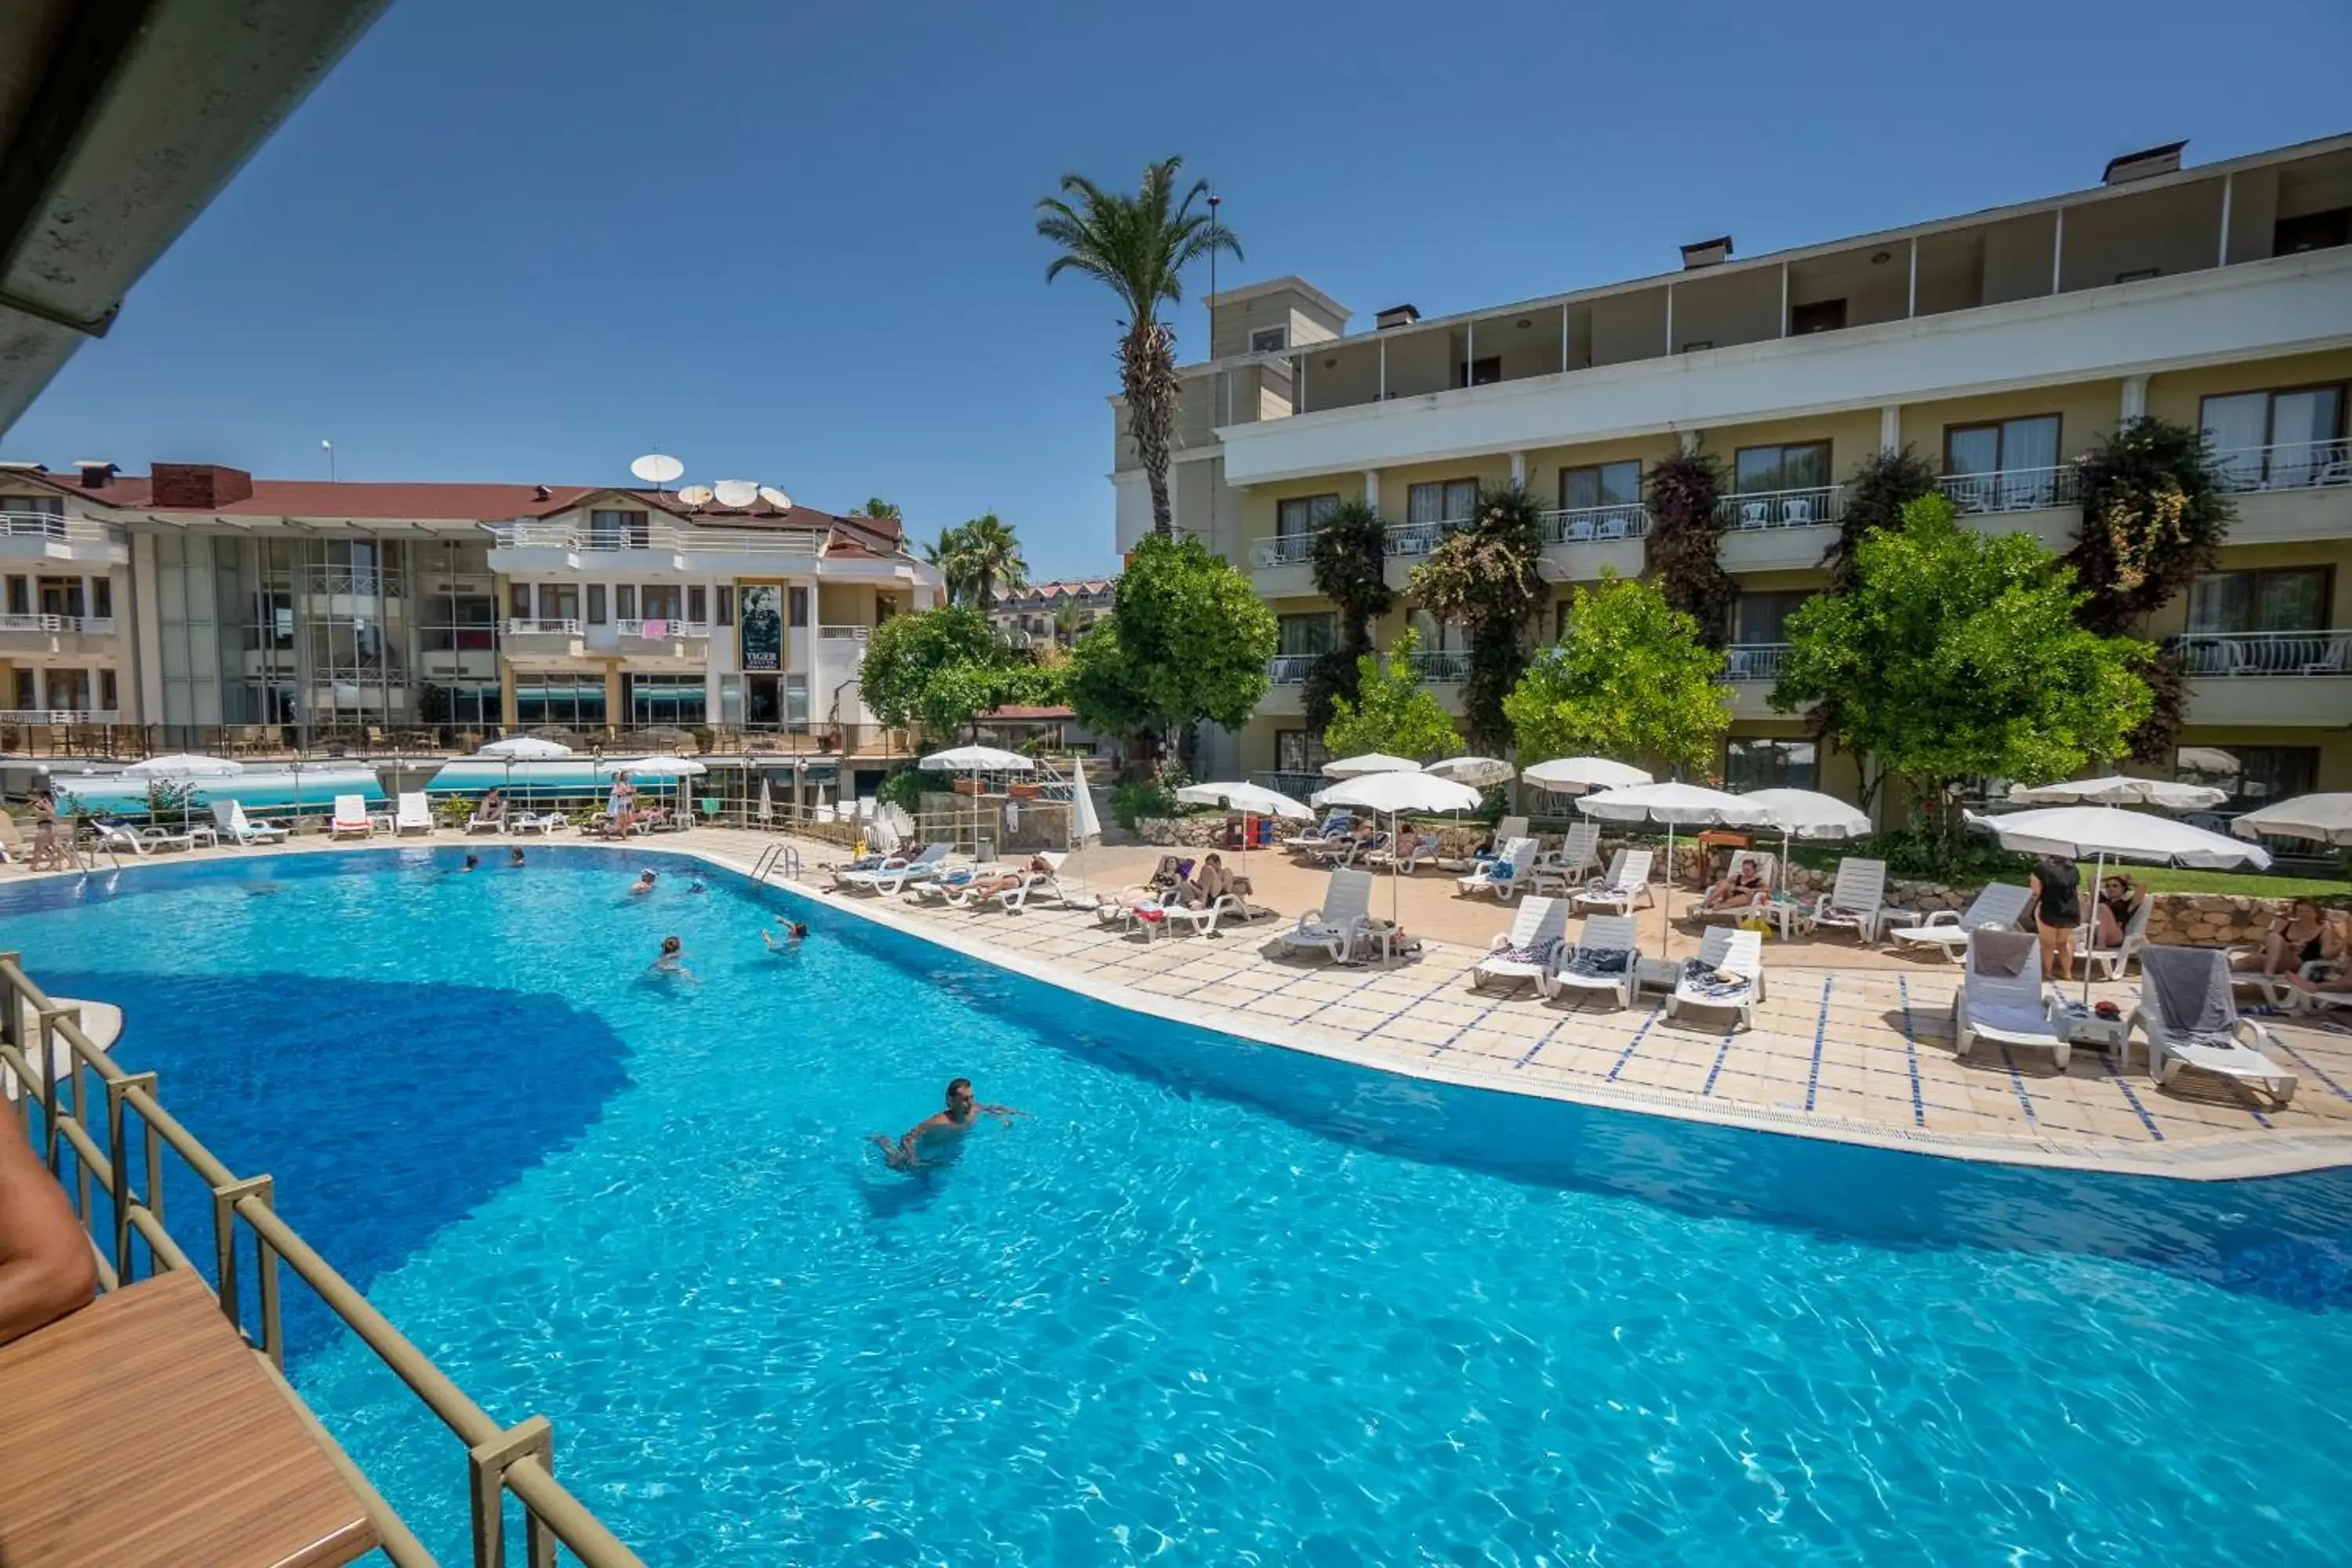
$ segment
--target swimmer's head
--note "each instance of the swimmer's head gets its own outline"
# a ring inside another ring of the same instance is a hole
[[[666,956],[677,954],[682,951],[682,939],[676,935],[668,935],[664,938],[661,946],[661,952]]]

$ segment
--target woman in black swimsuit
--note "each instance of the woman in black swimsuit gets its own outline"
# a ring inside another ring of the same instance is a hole
[[[2041,942],[2042,979],[2072,980],[2074,933],[2081,920],[2079,899],[2079,868],[2070,858],[2046,854],[2038,858],[2030,883],[2035,921]]]
[[[2276,921],[2259,949],[2237,955],[2232,961],[2232,969],[2274,977],[2297,973],[2303,965],[2324,957],[2326,925],[2316,904],[2298,899],[2284,920]]]
[[[2110,875],[2101,884],[2096,917],[2098,947],[2112,949],[2119,947],[2131,921],[2136,916],[2147,894],[2146,885],[2136,879],[2119,875]]]

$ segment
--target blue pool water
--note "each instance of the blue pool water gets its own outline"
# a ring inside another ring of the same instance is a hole
[[[454,875],[457,848],[426,850],[142,868],[113,885],[25,884],[0,895],[0,936],[54,992],[120,1001],[131,1021],[120,1055],[238,1170],[274,1173],[281,1209],[498,1418],[551,1417],[565,1480],[653,1563],[1270,1563],[2344,1562],[2352,1559],[2351,1427],[2339,1382],[2352,1361],[2352,1178],[2200,1186],[2003,1171],[1409,1083],[1124,1013],[991,970],[807,901],[714,876],[701,896],[673,860],[650,901],[623,895],[637,860],[533,846],[529,868]],[[290,1319],[293,1379],[446,1561],[465,1557],[458,1445],[315,1310]],[[862,1135],[908,1126],[958,1073],[1031,1116],[975,1132],[959,1162],[916,1178],[881,1169]],[[815,927],[803,951],[771,958],[754,933],[769,910],[790,907]],[[653,981],[644,966],[674,931],[702,984]],[[200,1194],[173,1188],[176,1225],[205,1242]]]

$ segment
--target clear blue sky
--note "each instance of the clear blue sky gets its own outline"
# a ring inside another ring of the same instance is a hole
[[[1680,242],[1732,230],[1742,255],[2090,184],[2110,154],[2186,136],[2192,163],[2352,129],[2352,9],[2338,0],[2231,4],[1903,5],[1265,5],[818,6],[609,0],[402,0],[132,294],[111,338],[88,348],[4,441],[8,458],[219,460],[275,477],[324,476],[320,437],[335,439],[342,478],[625,482],[627,460],[658,442],[699,479],[753,478],[836,510],[876,492],[898,501],[919,534],[992,508],[1018,528],[1037,574],[1103,571],[1113,563],[1108,461],[1115,305],[1088,279],[1045,282],[1030,206],[1067,169],[1127,183],[1148,158],[1177,152],[1219,185],[1248,254],[1222,281],[1299,272],[1360,312],[1409,299],[1432,314],[1665,268]],[[1188,287],[1179,353],[1198,358],[1205,277]]]

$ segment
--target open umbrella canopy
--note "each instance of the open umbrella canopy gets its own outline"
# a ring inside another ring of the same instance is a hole
[[[2011,785],[2008,798],[2014,803],[2048,805],[2152,805],[2172,811],[2208,809],[2224,805],[2229,797],[2225,791],[2209,786],[2122,775],[2109,775],[2099,778],[2070,781],[2037,786]]]
[[[1421,765],[1410,760],[1381,753],[1372,752],[1328,762],[1320,770],[1325,776],[1342,779],[1388,773],[1418,773]]]
[[[1318,806],[1341,806],[1388,814],[1462,812],[1476,810],[1483,801],[1479,792],[1468,786],[1416,771],[1372,773],[1348,779],[1319,791],[1312,798]]]
[[[1988,816],[1967,814],[1969,825],[1992,832],[2005,848],[2027,853],[2063,855],[2077,858],[2097,857],[2200,868],[2226,868],[2247,864],[2258,869],[2268,868],[2271,857],[2258,847],[2165,817],[2104,806],[2072,806]]]
[[[1710,825],[1756,826],[1770,820],[1765,808],[1750,804],[1753,796],[1742,796],[1676,781],[1631,785],[1583,796],[1577,801],[1578,808],[1586,814],[1612,821],[1651,822],[1673,826]]]
[[[1017,753],[982,746],[971,745],[934,752],[920,759],[918,765],[926,770],[969,772],[993,771],[1031,772],[1034,765],[1029,758]]]
[[[1072,790],[1072,814],[1070,821],[1070,837],[1074,847],[1100,836],[1103,829],[1084,774],[1083,758],[1073,757],[1070,779]]]
[[[655,777],[699,776],[708,771],[706,764],[698,761],[671,756],[656,756],[637,758],[602,759],[595,765],[597,773],[608,774],[626,773]]]
[[[2236,817],[2231,824],[2231,833],[2249,839],[2260,836],[2293,837],[2335,846],[2352,846],[2352,793],[2313,794],[2281,802]]]
[[[485,757],[514,760],[562,758],[574,754],[572,747],[562,743],[535,736],[519,736],[484,745],[478,754]]]
[[[1184,785],[1175,793],[1179,803],[1214,806],[1280,819],[1312,820],[1315,814],[1307,805],[1278,792],[1247,782],[1202,783]]]
[[[239,774],[245,771],[242,764],[233,760],[200,754],[181,753],[152,758],[130,764],[121,770],[121,777],[133,779],[223,777]]]
[[[1432,775],[1482,789],[1507,782],[1516,776],[1516,771],[1511,764],[1499,759],[1478,756],[1458,756],[1431,763],[1423,771]]]
[[[1575,795],[1590,790],[1610,790],[1651,784],[1654,776],[1641,769],[1605,758],[1583,756],[1551,759],[1523,769],[1520,776],[1525,781],[1558,794]]]
[[[1831,839],[1855,837],[1870,832],[1870,819],[1855,806],[1821,792],[1790,788],[1752,791],[1738,797],[1768,812],[1767,825],[1780,828],[1786,837],[1811,839]]]

